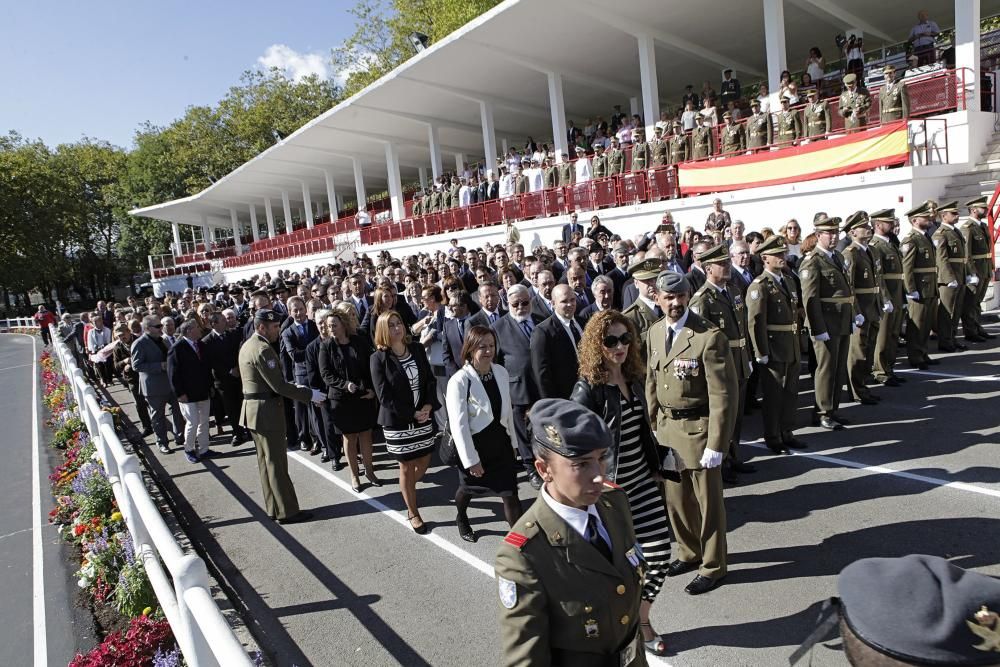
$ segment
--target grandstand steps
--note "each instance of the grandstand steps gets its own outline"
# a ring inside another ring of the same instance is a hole
[[[986,145],[981,156],[971,168],[953,175],[950,179],[939,201],[946,202],[957,200],[960,205],[973,198],[980,195],[991,196],[1000,181],[1000,134],[995,134]]]

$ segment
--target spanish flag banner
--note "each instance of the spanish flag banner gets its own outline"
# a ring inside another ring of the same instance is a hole
[[[719,192],[804,181],[862,172],[878,167],[904,165],[908,158],[907,122],[901,121],[831,139],[810,142],[806,145],[790,147],[751,155],[712,159],[680,164],[678,168],[679,189],[682,195]]]

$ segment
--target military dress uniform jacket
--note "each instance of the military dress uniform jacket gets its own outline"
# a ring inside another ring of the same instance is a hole
[[[904,294],[917,294],[920,301],[937,298],[937,274],[935,249],[932,243],[923,232],[913,229],[902,241],[900,248],[902,256]]]
[[[769,361],[798,364],[801,358],[801,348],[799,344],[797,319],[798,297],[787,276],[783,276],[780,284],[765,270],[761,275],[754,279],[748,291],[747,307],[748,323],[755,358],[768,357]]]
[[[959,288],[964,288],[969,268],[967,262],[965,241],[960,231],[953,226],[942,224],[932,236],[932,241],[936,249],[936,263],[938,284],[946,285],[952,282],[957,282]]]
[[[631,171],[635,172],[647,169],[650,165],[651,153],[649,143],[644,142],[635,142],[632,147],[631,158]]]
[[[647,337],[647,364],[646,395],[650,422],[654,425],[658,441],[672,447],[686,469],[701,470],[700,462],[706,448],[719,452],[727,452],[736,421],[739,402],[731,399],[738,395],[739,385],[728,340],[722,331],[694,312],[689,311],[685,325],[674,341],[670,351],[666,349],[668,321],[665,317],[652,324]]]
[[[707,157],[713,154],[713,140],[711,128],[706,126],[701,126],[694,129],[691,134],[692,144],[692,155],[693,159],[697,159]]]
[[[902,254],[892,243],[875,235],[869,244],[869,248],[873,255],[877,272],[881,275],[886,299],[897,309],[903,305],[903,271]]]
[[[624,171],[625,157],[624,151],[620,149],[612,149],[606,152],[608,165],[608,175],[615,175],[620,174]]]
[[[557,166],[558,184],[560,187],[574,184],[575,179],[575,170],[573,164],[567,161],[565,161]]]
[[[893,83],[883,86],[879,94],[879,105],[880,119],[882,123],[897,121],[909,117],[910,98],[907,87],[902,81],[894,81]]]
[[[637,298],[634,302],[627,307],[621,314],[633,322],[640,337],[642,347],[640,348],[644,354],[648,331],[653,323],[662,317],[662,314],[659,315],[652,309],[641,299]]]
[[[989,232],[985,225],[972,218],[967,218],[958,228],[965,242],[969,263],[969,270],[971,274],[979,277],[981,286],[985,289],[984,283],[988,283],[993,270],[992,263],[991,244],[989,240]]]
[[[685,134],[681,133],[671,136],[669,143],[669,165],[677,164],[688,160],[690,153],[688,138]]]
[[[550,189],[556,187],[557,183],[557,175],[556,168],[554,165],[544,169],[543,181],[545,189]]]
[[[299,387],[284,380],[278,355],[264,337],[255,333],[242,345],[239,355],[239,367],[244,397],[239,424],[253,431],[285,434],[285,416],[283,402],[276,399],[280,396],[296,401],[310,402],[313,393],[308,387]]]
[[[829,333],[832,338],[843,335],[850,335],[855,313],[855,298],[849,281],[847,265],[840,253],[835,250],[830,258],[822,250],[816,249],[803,260],[799,272],[807,325],[809,326],[811,336],[816,337],[823,333]]]
[[[747,347],[747,314],[743,299],[738,293],[734,294],[727,289],[728,299],[714,286],[706,282],[694,295],[689,303],[690,310],[704,318],[723,331],[728,341],[738,379],[741,383],[747,380],[750,374],[750,359]]]
[[[606,154],[602,153],[593,157],[591,162],[593,174],[593,178],[597,179],[608,177],[608,159]]]
[[[634,656],[626,667],[643,667],[647,664],[638,629],[640,600],[646,565],[639,554],[627,495],[619,489],[606,484],[605,492],[595,506],[610,539],[613,562],[609,562],[602,554],[552,509],[541,495],[518,520],[499,548],[495,563],[500,592],[500,615],[503,664],[512,667],[602,667],[620,664],[619,653],[631,646]]]
[[[746,122],[746,128],[747,146],[750,148],[761,148],[773,142],[773,125],[770,114],[762,113],[757,113],[750,116]]]
[[[844,120],[845,129],[849,130],[863,126],[867,124],[867,117],[871,104],[871,99],[868,93],[859,89],[853,91],[845,90],[839,98],[838,113]]]
[[[874,253],[868,252],[857,243],[851,243],[843,252],[850,276],[850,280],[856,300],[856,308],[864,317],[866,322],[876,322],[881,318],[882,308],[885,301],[884,287],[882,283],[879,267],[875,265]]]
[[[791,111],[781,111],[776,114],[775,133],[777,142],[782,143],[792,142],[802,137],[802,130],[801,123],[798,113]]]
[[[829,134],[831,127],[831,116],[829,105],[824,101],[812,104],[808,104],[803,111],[805,137],[809,138]]]
[[[721,154],[739,153],[746,149],[746,139],[744,133],[744,129],[742,125],[734,123],[724,127],[721,136]]]
[[[669,146],[667,139],[660,139],[649,142],[651,159],[650,160],[650,167],[662,167],[667,165]]]

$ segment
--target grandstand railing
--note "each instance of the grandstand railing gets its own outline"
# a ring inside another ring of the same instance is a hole
[[[139,462],[135,455],[127,453],[115,431],[112,416],[101,408],[95,390],[87,384],[68,347],[59,338],[56,328],[51,326],[54,347],[64,373],[70,383],[80,416],[96,446],[98,455],[113,489],[116,501],[131,534],[137,557],[141,558],[146,572],[187,664],[193,667],[250,667],[253,663],[229,626],[212,597],[206,566],[199,556],[182,551],[146,489]]]
[[[21,328],[30,328],[37,327],[37,324],[33,318],[34,317],[27,317],[23,318],[14,318],[0,319],[0,332],[8,332],[12,329]]]

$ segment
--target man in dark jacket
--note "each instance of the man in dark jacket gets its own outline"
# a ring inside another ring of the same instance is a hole
[[[569,398],[578,375],[577,347],[582,336],[582,329],[575,319],[577,300],[576,294],[569,285],[558,285],[552,290],[553,315],[537,326],[532,334],[530,344],[532,370],[541,398]]]
[[[179,340],[170,349],[167,356],[167,372],[170,384],[185,422],[185,452],[189,462],[196,463],[202,457],[211,456],[209,422],[211,407],[210,395],[213,382],[211,366],[201,343],[202,331],[198,321],[192,318],[183,322],[178,330]]]
[[[287,301],[292,321],[280,334],[282,364],[291,374],[290,380],[299,385],[308,386],[308,375],[306,365],[305,352],[308,345],[320,335],[315,323],[307,319],[307,311],[303,300],[298,297],[293,297]],[[314,455],[320,453],[319,443],[313,444],[310,428],[310,406],[304,402],[294,401],[293,403],[297,442],[301,450],[308,451]]]
[[[239,377],[238,364],[239,349],[242,343],[242,330],[229,328],[223,313],[214,313],[211,318],[213,330],[201,340],[212,368],[215,389],[220,393],[226,416],[232,428],[231,445],[236,446],[250,439],[249,433],[239,425],[239,417],[242,406],[242,385]],[[238,318],[234,310],[234,317]]]

